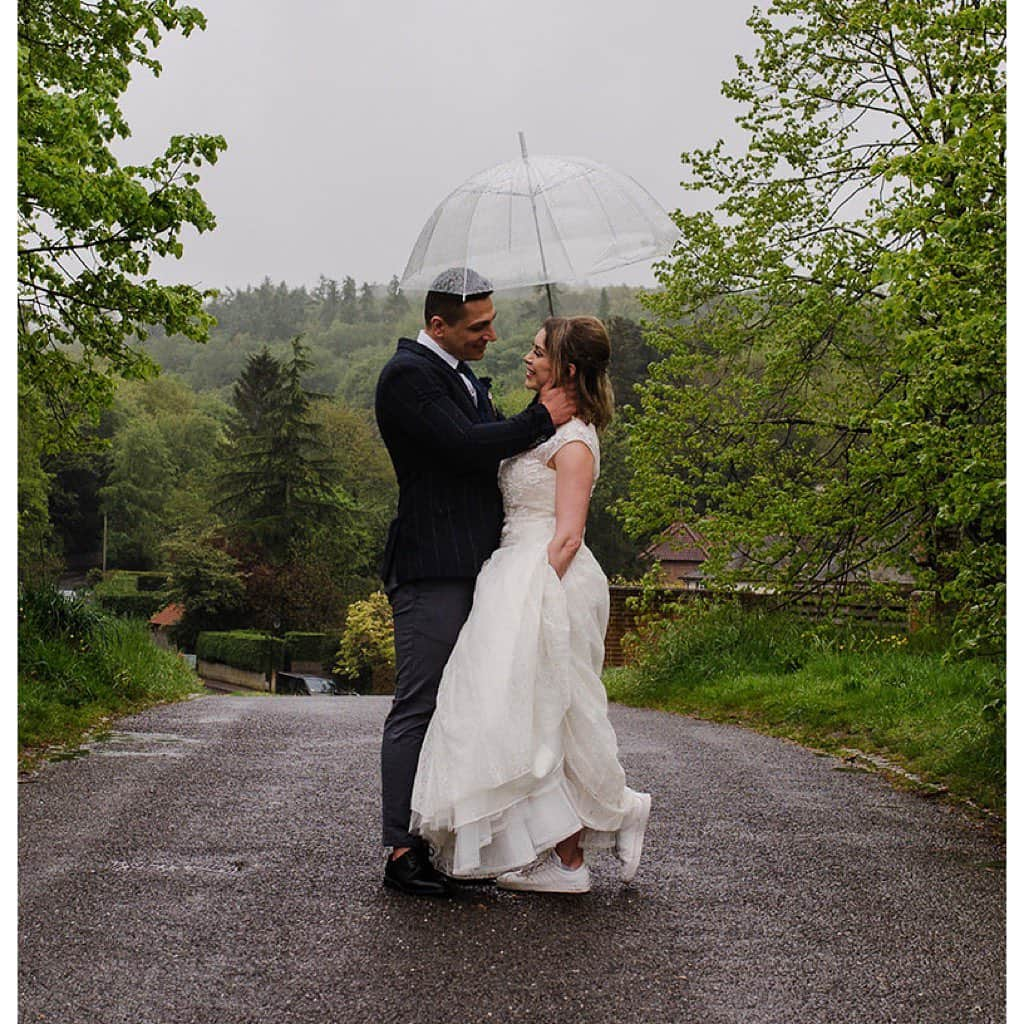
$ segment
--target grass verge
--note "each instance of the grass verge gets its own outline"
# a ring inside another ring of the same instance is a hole
[[[192,669],[177,655],[154,645],[145,622],[107,617],[81,601],[63,598],[56,591],[43,589],[24,593],[19,602],[18,651],[18,722],[19,768],[29,768],[55,749],[76,745],[89,733],[112,719],[160,703],[178,700],[203,690]]]
[[[853,749],[882,757],[931,784],[945,788],[954,800],[973,804],[1002,818],[1005,814],[1005,725],[996,666],[983,661],[951,661],[932,638],[808,623],[785,615],[751,612],[728,606],[684,608],[680,619],[662,624],[642,642],[633,666],[606,671],[605,684],[611,699],[628,705],[650,707],[718,721],[735,722],[833,754]]]

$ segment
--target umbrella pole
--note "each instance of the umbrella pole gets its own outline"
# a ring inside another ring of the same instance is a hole
[[[518,132],[523,162],[526,166],[526,171],[531,205],[543,275],[548,276],[540,229],[532,183],[530,179],[528,155],[524,132]],[[550,282],[544,281],[548,301],[550,316],[555,317]]]

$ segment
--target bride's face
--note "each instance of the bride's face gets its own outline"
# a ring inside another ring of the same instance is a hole
[[[535,337],[532,347],[523,359],[526,367],[525,387],[531,390],[540,391],[551,378],[552,374],[552,365],[546,350],[545,339],[545,333],[542,327]]]

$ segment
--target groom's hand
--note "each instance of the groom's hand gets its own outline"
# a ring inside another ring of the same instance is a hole
[[[577,399],[575,387],[553,387],[545,384],[540,393],[540,403],[544,405],[556,427],[568,422],[577,412]]]

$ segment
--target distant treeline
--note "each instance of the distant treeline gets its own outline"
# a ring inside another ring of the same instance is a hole
[[[294,629],[339,626],[346,600],[374,586],[375,566],[396,498],[393,473],[371,414],[376,377],[401,336],[414,337],[422,323],[421,299],[407,301],[394,280],[386,287],[322,278],[314,290],[269,282],[221,294],[208,308],[218,321],[206,345],[155,332],[142,345],[163,370],[156,380],[122,382],[112,406],[100,417],[93,448],[47,459],[54,556],[79,560],[101,549],[106,515],[108,567],[131,569],[170,568],[184,538],[198,536],[246,538],[245,520],[266,526],[277,512],[277,498],[235,523],[225,502],[235,484],[242,496],[254,494],[253,474],[264,476],[266,493],[296,493],[297,484],[276,487],[270,445],[282,445],[281,474],[295,470],[295,443],[288,438],[298,430],[311,453],[308,477],[338,515],[331,550],[290,525],[270,560],[295,572],[294,587],[323,598],[287,614]],[[622,286],[597,290],[555,291],[559,313],[602,315],[613,338],[613,383],[621,405],[634,401],[633,385],[646,378],[648,365],[658,356],[641,338],[637,290]],[[490,346],[480,372],[493,377],[496,397],[506,415],[520,410],[532,396],[523,386],[522,358],[548,309],[545,291],[529,289],[522,293],[495,295],[500,339]],[[610,509],[628,490],[627,433],[620,422],[605,433],[601,477],[594,498],[587,540],[609,575],[637,576],[645,568],[637,557],[645,544],[626,537]],[[283,423],[277,439],[253,425],[255,441],[240,440],[239,421],[260,422],[259,409],[280,410],[288,403],[271,392],[286,371],[294,377],[291,393],[304,409],[291,428]],[[260,558],[236,547],[230,550],[247,565],[247,603],[270,622],[284,599],[256,594]],[[310,564],[333,567],[329,580],[309,577]]]
[[[265,281],[239,290],[227,289],[207,307],[218,322],[205,346],[154,330],[143,346],[165,371],[175,373],[199,393],[214,391],[226,399],[247,358],[265,346],[275,355],[285,356],[290,340],[300,334],[314,366],[304,383],[311,391],[335,397],[355,407],[370,408],[377,374],[394,349],[398,336],[414,336],[422,325],[422,296],[408,297],[402,293],[396,276],[386,285],[357,283],[351,276],[339,281],[321,276],[315,289]],[[528,396],[517,393],[522,385],[521,359],[539,325],[548,314],[546,290],[541,288],[512,293],[495,293],[499,339],[490,346],[479,372],[492,377],[498,397],[521,405]],[[556,311],[561,315],[588,314],[638,323],[641,313],[638,289],[622,285],[596,289],[553,289]],[[623,349],[613,354],[613,365],[630,363],[636,353]],[[640,332],[627,331],[619,345],[630,347]]]

